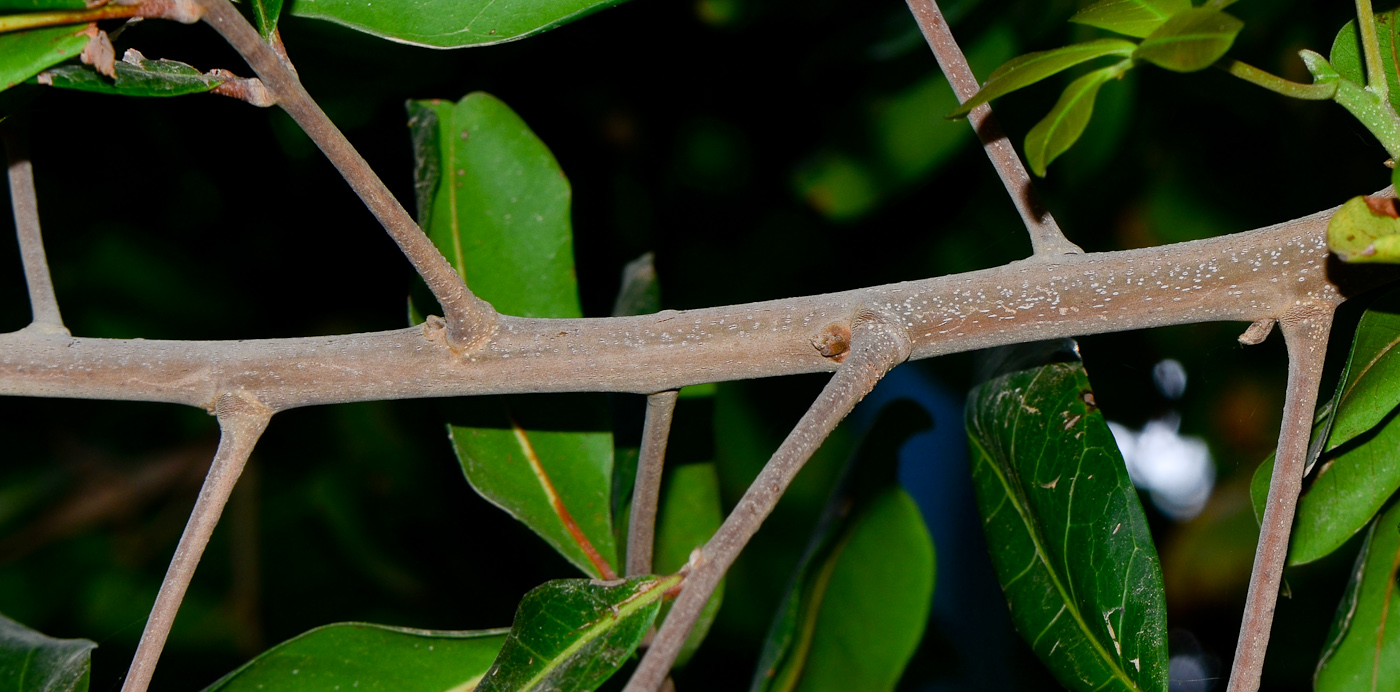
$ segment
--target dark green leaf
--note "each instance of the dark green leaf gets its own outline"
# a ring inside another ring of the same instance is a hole
[[[524,38],[568,23],[600,10],[619,4],[624,0],[377,0],[373,3],[354,0],[295,0],[290,12],[296,16],[323,19],[396,42],[429,47],[448,48],[490,45]]]
[[[572,423],[598,415],[587,407],[597,403],[596,397],[555,395],[550,401],[494,399],[480,402],[475,415],[454,420],[468,425],[450,425],[451,440],[469,482],[478,493],[527,525],[585,573],[599,578],[617,573],[617,553],[611,515],[613,436],[608,430],[579,430]]]
[[[1100,39],[1051,50],[1026,54],[1013,59],[997,69],[974,97],[952,112],[948,117],[960,117],[982,104],[1042,80],[1067,69],[1094,59],[1107,56],[1128,57],[1138,47],[1135,43],[1120,39]]]
[[[471,689],[483,677],[506,640],[506,629],[471,632],[430,631],[362,623],[338,623],[313,629],[268,650],[208,687],[204,692],[275,692],[280,689],[307,692],[361,691],[368,692],[457,692]]]
[[[95,2],[90,4],[84,0],[0,0],[0,12],[5,14],[21,12],[81,10],[102,4],[101,2]]]
[[[1081,135],[1091,118],[1095,99],[1101,86],[1111,79],[1118,77],[1131,67],[1131,62],[1126,60],[1115,65],[1095,70],[1076,79],[1066,88],[1052,110],[1029,131],[1025,143],[1025,149],[1028,162],[1033,172],[1040,176],[1045,176],[1048,164],[1069,149]]]
[[[1395,504],[1372,524],[1358,558],[1345,594],[1340,604],[1316,671],[1314,688],[1319,692],[1367,692],[1397,689],[1400,685],[1400,628],[1388,622],[1390,617],[1400,617],[1400,589],[1396,588],[1397,568],[1400,564],[1400,504]]]
[[[68,26],[47,28],[0,34],[0,91],[10,88],[28,79],[46,68],[79,55],[90,39],[81,33],[86,27]]]
[[[116,79],[109,79],[97,72],[95,68],[85,65],[64,65],[44,71],[36,77],[39,83],[56,87],[101,93],[143,97],[165,97],[207,92],[223,83],[219,78],[205,74],[185,63],[169,60],[148,60],[137,51],[129,50],[122,60],[114,63]]]
[[[1062,684],[1074,690],[1167,690],[1165,600],[1159,563],[1140,503],[1113,438],[1095,404],[1083,367],[1078,363],[1059,363],[1003,375],[978,386],[970,395],[966,413],[977,499],[993,561],[1019,631]]]
[[[284,4],[283,0],[250,0],[256,25],[264,40],[271,41],[278,24],[279,18]]]
[[[1170,18],[1191,8],[1190,0],[1101,0],[1078,11],[1069,21],[1096,27],[1137,38],[1146,38]]]
[[[723,519],[717,469],[713,463],[678,465],[669,472],[658,509],[653,565],[654,571],[659,574],[669,574],[677,572],[686,565],[693,550],[703,545],[719,527]],[[722,603],[724,584],[722,580],[703,609],[700,617],[677,658],[677,667],[684,665],[703,641]]]
[[[1330,50],[1329,61],[1342,78],[1361,85],[1366,85],[1365,69],[1359,32],[1356,21],[1352,20],[1339,31]],[[1397,69],[1397,60],[1394,36],[1397,20],[1400,16],[1400,8],[1375,14],[1378,42],[1389,89],[1389,99],[1392,104],[1400,104],[1400,73]]]
[[[1189,10],[1174,16],[1145,39],[1132,54],[1133,59],[1147,61],[1167,69],[1180,72],[1190,72],[1205,69],[1224,56],[1243,27],[1243,22],[1228,14],[1203,7]]]
[[[594,689],[609,678],[635,650],[655,620],[666,592],[682,583],[681,575],[662,577],[640,577],[610,582],[577,579],[551,581],[529,592],[520,603],[512,629],[494,664],[474,692],[569,692]]]
[[[80,639],[56,639],[39,633],[0,615],[0,690],[7,692],[88,692],[90,677],[90,654],[97,645],[92,641]]]
[[[931,605],[935,569],[933,544],[917,506],[905,491],[894,487],[876,499],[845,534],[813,581],[814,598],[806,605],[815,609],[800,679],[794,689],[803,692],[862,690],[877,692],[893,690],[923,635]]]
[[[1378,299],[1363,315],[1357,327],[1350,354],[1333,398],[1320,409],[1313,429],[1313,446],[1324,462],[1314,481],[1299,500],[1289,556],[1289,565],[1309,563],[1332,553],[1362,529],[1400,486],[1400,426],[1391,415],[1400,401],[1400,310],[1400,292],[1392,292]],[[1274,462],[1272,454],[1257,470],[1250,486],[1257,519],[1261,517]],[[1371,435],[1354,444],[1347,444],[1372,431]]]

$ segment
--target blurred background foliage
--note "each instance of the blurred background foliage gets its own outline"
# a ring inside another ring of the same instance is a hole
[[[280,29],[307,88],[411,209],[412,163],[403,102],[485,90],[507,102],[552,149],[574,186],[575,252],[585,315],[609,314],[625,262],[653,250],[667,308],[691,308],[832,291],[979,269],[1027,256],[1026,234],[966,124],[941,118],[956,103],[903,3],[830,0],[637,0],[544,35],[486,50],[434,51],[392,44],[322,22],[286,17]],[[31,132],[41,211],[58,297],[71,331],[87,337],[229,339],[329,334],[403,327],[410,270],[394,246],[307,138],[281,113],[210,96],[143,101],[53,90],[39,94]],[[474,629],[506,626],[526,590],[575,570],[523,526],[473,494],[444,436],[443,402],[407,401],[288,411],[273,421],[223,519],[185,602],[152,690],[198,690],[267,646],[327,622],[358,620],[421,628]],[[200,411],[153,404],[3,398],[0,409],[0,612],[53,636],[94,638],[93,690],[117,690],[218,436],[214,420]],[[1071,239],[1089,251],[1135,248],[1236,232],[1314,212],[1386,185],[1385,152],[1335,104],[1289,101],[1214,71],[1188,76],[1144,68],[1104,87],[1085,138],[1051,168],[1041,190]],[[724,605],[707,643],[677,681],[680,690],[746,687],[768,624],[840,467],[879,402],[911,396],[929,409],[935,427],[912,438],[901,460],[901,478],[920,503],[938,546],[938,580],[932,624],[901,686],[910,689],[1054,689],[1010,628],[971,507],[960,411],[977,356],[968,353],[904,366],[822,450],[728,578]],[[1179,523],[1147,506],[1165,572],[1173,651],[1200,668],[1180,690],[1220,687],[1232,655],[1256,533],[1247,492],[1250,473],[1275,444],[1286,364],[1279,338],[1246,350],[1234,340],[1244,325],[1214,324],[1081,338],[1085,362],[1106,416],[1133,429],[1175,412],[1183,433],[1206,439],[1216,464],[1216,489],[1199,517]],[[819,390],[822,376],[723,384],[714,395],[680,402],[671,461],[718,461],[723,499],[731,504]],[[1015,54],[1095,37],[1095,30],[1066,24],[1075,0],[949,0],[943,7],[980,76]],[[1352,550],[1289,573],[1263,684],[1270,689],[1305,689],[1350,565]],[[1231,7],[1248,24],[1231,55],[1296,80],[1307,80],[1297,49],[1325,50],[1352,9],[1346,4],[1274,0]],[[116,45],[199,66],[247,70],[207,27],[146,22],[123,33]],[[1074,74],[999,100],[996,111],[1017,145]],[[22,328],[29,316],[14,243],[0,242],[0,330]],[[641,397],[611,397],[621,448],[640,436]],[[1167,357],[1183,364],[1190,384],[1176,401],[1153,387],[1153,366]],[[1341,353],[1360,310],[1348,307],[1333,334]]]

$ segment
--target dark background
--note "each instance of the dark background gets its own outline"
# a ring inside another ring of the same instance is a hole
[[[411,210],[412,164],[403,104],[407,98],[457,99],[476,89],[501,97],[550,145],[574,186],[575,256],[586,315],[609,313],[624,262],[654,250],[666,307],[679,309],[826,292],[994,266],[1029,254],[1027,238],[992,169],[961,124],[943,121],[951,96],[903,3],[844,0],[637,0],[537,37],[486,49],[440,51],[397,45],[321,22],[286,17],[281,32],[307,88]],[[324,158],[283,113],[212,96],[138,100],[45,89],[34,105],[31,142],[50,264],[64,317],[74,334],[93,337],[199,339],[290,337],[401,328],[411,277],[407,263]],[[268,646],[323,623],[357,620],[426,628],[467,629],[507,626],[520,595],[544,581],[576,573],[529,531],[473,494],[448,447],[439,402],[405,401],[288,411],[273,421],[202,563],[151,689],[198,690]],[[97,692],[117,690],[218,434],[205,412],[162,405],[4,398],[0,408],[0,612],[51,635],[96,639],[92,685]],[[1071,240],[1092,251],[1149,246],[1240,231],[1310,213],[1386,185],[1385,151],[1335,104],[1290,101],[1214,71],[1184,76],[1145,66],[1105,88],[1085,139],[1054,165],[1040,188]],[[1285,363],[1279,337],[1247,350],[1234,341],[1245,325],[1223,323],[1083,338],[1079,343],[1105,415],[1134,428],[1174,408],[1186,433],[1208,439],[1218,469],[1217,490],[1202,516],[1180,525],[1148,508],[1166,575],[1174,653],[1197,655],[1223,677],[1233,653],[1255,534],[1246,491],[1249,474],[1275,444]],[[740,562],[717,626],[695,664],[677,679],[681,690],[746,688],[766,622],[833,467],[827,461],[760,539],[766,562]],[[682,455],[764,458],[822,386],[820,376],[725,385],[715,402],[681,409]],[[1266,689],[1306,689],[1355,550],[1289,573],[1266,672]],[[1094,36],[1067,23],[1073,0],[962,1],[945,5],[959,39],[996,59],[976,67],[982,77],[1003,58]],[[1297,49],[1326,51],[1351,5],[1280,0],[1231,6],[1248,23],[1232,55],[1304,82]],[[904,681],[910,689],[994,689],[992,667],[1015,669],[1018,687],[1054,688],[1021,644],[974,659],[954,652],[961,623],[936,622]],[[149,21],[128,29],[116,46],[209,68],[249,72],[209,28]],[[0,243],[0,331],[22,328],[29,317],[14,244]],[[998,101],[998,114],[1017,145],[1059,93],[1052,83]],[[907,365],[957,406],[970,384],[972,354]],[[1184,400],[1169,403],[1152,388],[1151,366],[1170,356],[1191,376]],[[622,440],[640,425],[638,398],[614,400]],[[939,554],[940,576],[987,569],[972,556]],[[763,433],[748,444],[724,435],[735,414]],[[1333,346],[1344,348],[1357,315],[1353,306],[1338,324]],[[993,600],[979,617],[1006,629],[1005,608]],[[960,427],[956,414],[934,422],[943,431]],[[965,464],[945,453],[927,464]],[[844,433],[825,456],[839,460]]]

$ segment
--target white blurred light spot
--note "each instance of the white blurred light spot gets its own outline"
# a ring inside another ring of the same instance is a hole
[[[1172,359],[1166,359],[1157,363],[1153,369],[1153,380],[1159,392],[1165,397],[1171,400],[1179,400],[1184,393],[1187,383],[1187,375],[1183,365],[1179,361]]]
[[[1215,471],[1208,447],[1200,438],[1179,435],[1179,418],[1172,416],[1166,419],[1151,421],[1140,431],[1133,431],[1115,422],[1108,423],[1125,461],[1127,469],[1134,484],[1149,493],[1154,504],[1166,515],[1177,521],[1186,521],[1198,515],[1205,505],[1213,488]]]

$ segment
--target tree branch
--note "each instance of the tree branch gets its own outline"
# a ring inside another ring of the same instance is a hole
[[[692,384],[835,370],[837,362],[819,349],[824,325],[846,320],[861,305],[877,306],[905,319],[913,342],[913,358],[924,358],[1012,343],[1199,322],[1276,320],[1297,303],[1337,304],[1363,290],[1400,277],[1400,269],[1381,265],[1346,265],[1330,258],[1326,246],[1328,211],[1256,231],[1139,250],[1064,256],[1057,262],[1018,262],[987,270],[817,296],[631,317],[584,319],[531,319],[501,316],[498,336],[468,359],[455,356],[443,341],[441,320],[390,332],[311,338],[206,342],[88,339],[21,333],[0,335],[0,395],[9,395],[172,402],[211,409],[220,393],[243,390],[275,411],[302,406],[361,401],[529,392],[604,391],[647,394]]]
[[[847,335],[850,351],[842,351],[843,361],[820,395],[789,434],[714,535],[691,559],[681,592],[624,692],[654,692],[659,689],[701,612],[722,577],[776,505],[785,489],[828,435],[888,371],[911,356],[911,340],[903,318],[888,312],[859,308],[851,320],[834,325]]]
[[[2,134],[7,155],[10,192],[21,258],[28,287],[33,319],[30,329],[65,335],[69,334],[62,321],[51,278],[42,240],[32,166],[22,135],[7,128]]]
[[[985,150],[1007,190],[1029,233],[1035,258],[1082,253],[1078,246],[1068,241],[1049,212],[1042,203],[1029,175],[1011,143],[992,114],[990,106],[985,104],[972,110],[968,115],[968,119],[984,146]],[[945,20],[935,0],[906,0],[908,5],[960,103],[964,103],[977,93],[979,85]]]
[[[146,692],[170,629],[197,565],[222,512],[255,444],[269,421],[273,412],[244,393],[228,393],[220,397],[215,407],[221,430],[220,444],[189,520],[175,552],[147,622],[121,692]]]
[[[628,531],[626,577],[652,573],[655,522],[666,449],[673,415],[678,395],[678,389],[648,395],[646,415],[633,492]]]
[[[1278,319],[1289,353],[1288,381],[1280,437],[1249,588],[1239,641],[1227,692],[1257,692],[1289,544],[1289,538],[1304,473],[1320,380],[1335,306],[1300,303]]]
[[[304,89],[299,80],[272,48],[227,0],[192,0],[205,10],[204,19],[238,51],[287,113],[296,121],[332,162],[401,249],[442,306],[446,320],[446,339],[452,350],[460,354],[477,350],[493,336],[497,327],[497,313],[489,304],[473,295],[456,272],[360,155]]]

